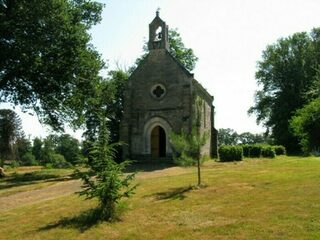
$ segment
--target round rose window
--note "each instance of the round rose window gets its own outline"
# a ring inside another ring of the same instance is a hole
[[[151,94],[154,98],[159,99],[163,98],[166,92],[166,91],[165,87],[161,84],[158,84],[154,85],[151,89]]]

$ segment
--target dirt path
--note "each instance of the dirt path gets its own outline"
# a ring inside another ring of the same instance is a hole
[[[80,190],[81,183],[80,180],[69,180],[71,181],[62,182],[46,187],[39,189],[13,194],[8,196],[0,197],[0,212],[5,210],[9,210],[21,206],[31,204],[47,200],[56,198],[61,196],[68,195]]]

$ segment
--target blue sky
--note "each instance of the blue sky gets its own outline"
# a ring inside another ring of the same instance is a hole
[[[277,39],[302,31],[310,32],[313,27],[320,27],[320,0],[168,0],[108,0],[110,1],[99,1],[105,3],[102,22],[91,30],[92,42],[105,60],[109,63],[109,70],[116,68],[116,63],[123,67],[129,67],[141,53],[143,43],[148,37],[148,25],[154,17],[156,9],[160,7],[160,17],[172,28],[177,28],[186,46],[193,49],[199,60],[194,71],[195,77],[215,98],[214,103],[216,107],[216,128],[233,128],[239,133],[247,131],[258,133],[263,131],[262,127],[256,125],[254,116],[248,117],[247,112],[248,108],[253,105],[254,92],[258,87],[254,78],[257,61],[261,59],[262,52],[268,44],[275,43]],[[36,120],[36,118],[21,114],[25,132],[34,136],[43,136],[47,133]],[[79,132],[75,135],[80,136]]]

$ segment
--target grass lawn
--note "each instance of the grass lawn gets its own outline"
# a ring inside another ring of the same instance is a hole
[[[22,167],[10,169],[6,171],[7,178],[3,179],[0,178],[0,197],[6,196],[20,192],[23,192],[38,189],[57,183],[57,182],[69,179],[72,177],[73,169],[46,169],[42,167],[38,166],[33,167]]]
[[[253,159],[235,163],[216,163],[212,161],[206,163],[202,169],[202,179],[206,187],[195,190],[189,187],[196,183],[196,168],[182,168],[176,167],[145,173],[138,173],[136,181],[139,185],[135,195],[130,199],[121,204],[126,208],[119,221],[112,223],[103,223],[91,225],[85,221],[87,212],[96,206],[96,201],[87,201],[74,194],[38,203],[0,212],[0,239],[121,239],[320,239],[320,158],[278,157],[272,160],[262,159],[257,160]]]

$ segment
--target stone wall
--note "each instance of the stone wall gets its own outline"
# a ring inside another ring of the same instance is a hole
[[[124,149],[124,154],[128,156],[133,156],[146,155],[150,154],[150,147],[148,144],[148,129],[145,129],[147,124],[154,119],[158,119],[159,125],[165,129],[167,139],[171,131],[180,132],[181,127],[187,131],[191,128],[191,87],[193,76],[177,63],[169,53],[162,48],[157,50],[151,50],[149,54],[146,58],[133,73],[129,79],[124,101],[125,112],[123,118],[121,126],[121,140],[128,143],[128,147]],[[160,99],[155,98],[151,91],[155,84],[161,84],[165,89],[165,95]],[[172,151],[168,143],[167,155],[170,155]]]

